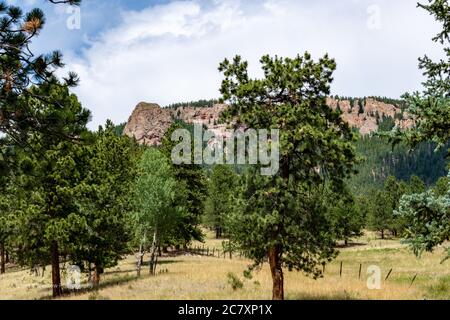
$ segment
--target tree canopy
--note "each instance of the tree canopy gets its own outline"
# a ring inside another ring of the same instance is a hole
[[[246,252],[253,260],[255,265],[261,265],[268,257],[273,279],[273,299],[284,299],[283,276],[283,267],[300,270],[318,277],[321,272],[319,267],[334,257],[334,238],[329,232],[329,222],[326,218],[323,203],[317,199],[326,181],[336,189],[343,185],[343,180],[352,173],[356,158],[353,144],[354,136],[349,126],[341,119],[340,114],[327,106],[326,99],[330,92],[330,85],[336,65],[335,61],[326,55],[315,63],[309,53],[290,58],[263,56],[260,62],[265,76],[261,79],[251,79],[248,73],[248,63],[237,56],[231,61],[226,59],[220,65],[219,69],[224,75],[221,90],[223,100],[231,104],[223,115],[223,120],[244,124],[251,129],[280,129],[280,144],[271,146],[280,150],[280,170],[275,176],[263,177],[253,170],[246,175],[244,186],[234,212],[228,216],[229,230],[232,244],[235,248]]]

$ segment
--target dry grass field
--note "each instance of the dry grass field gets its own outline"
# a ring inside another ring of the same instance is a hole
[[[285,272],[286,299],[450,299],[450,261],[441,264],[442,252],[438,250],[432,254],[424,254],[421,259],[417,258],[396,240],[378,240],[373,234],[354,240],[357,244],[340,250],[340,254],[333,262],[326,266],[324,277],[315,281],[298,272]],[[130,256],[123,260],[117,267],[107,270],[103,276],[101,286],[98,291],[86,291],[82,293],[67,295],[63,299],[223,299],[271,299],[271,279],[268,265],[264,265],[261,270],[254,273],[251,279],[244,278],[243,273],[250,261],[234,256],[231,260],[228,256],[217,258],[217,251],[215,257],[188,253],[180,255],[166,255],[160,259],[156,276],[150,277],[145,265],[140,279],[136,279],[135,258]],[[50,267],[46,270],[43,276],[32,274],[27,270],[9,266],[6,275],[0,276],[0,299],[47,299],[51,298],[50,277]],[[367,289],[367,267],[371,265],[379,266],[381,270],[381,289]],[[233,290],[226,275],[231,272],[240,278],[243,284],[243,288]],[[222,241],[213,239],[209,232],[205,247],[222,249]],[[358,278],[361,265],[361,279]],[[389,277],[385,279],[392,268]]]

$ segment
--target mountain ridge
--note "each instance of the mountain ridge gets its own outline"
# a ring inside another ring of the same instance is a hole
[[[136,139],[138,143],[153,146],[157,146],[161,144],[162,138],[167,130],[174,121],[180,120],[190,124],[202,124],[217,135],[227,137],[227,126],[219,123],[220,114],[228,107],[226,104],[218,103],[213,100],[208,107],[208,101],[202,100],[206,106],[191,106],[190,103],[182,104],[177,104],[177,107],[167,107],[163,108],[155,103],[141,102],[137,104],[124,128],[124,134],[128,136]],[[335,110],[340,109],[342,118],[351,126],[359,130],[362,135],[367,135],[372,133],[378,131],[384,121],[388,121],[390,127],[397,126],[401,129],[406,129],[412,127],[414,123],[410,116],[403,109],[400,104],[388,103],[394,99],[385,99],[385,102],[373,97],[363,98],[349,98],[327,97],[327,105]]]

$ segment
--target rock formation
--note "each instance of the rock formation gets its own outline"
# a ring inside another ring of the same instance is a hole
[[[196,107],[184,106],[176,108],[161,108],[158,104],[141,102],[137,105],[124,129],[124,134],[135,138],[139,143],[147,145],[160,145],[163,136],[166,131],[175,120],[181,120],[190,124],[199,123],[204,125],[217,135],[227,137],[226,126],[218,123],[221,112],[228,107],[224,104],[218,104],[208,107]],[[377,131],[379,123],[383,119],[387,117],[395,119],[395,124],[402,129],[408,128],[413,125],[413,121],[397,106],[379,101],[372,98],[367,98],[361,101],[357,99],[351,100],[338,100],[334,98],[328,98],[327,103],[331,108],[335,109],[339,108],[342,112],[342,118],[352,126],[358,128],[361,134],[365,135]]]

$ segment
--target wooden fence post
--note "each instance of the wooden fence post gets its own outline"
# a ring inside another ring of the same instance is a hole
[[[386,281],[389,277],[393,269],[391,268],[386,277],[385,280]]]
[[[417,276],[417,273],[413,278],[409,287],[410,289],[413,284]]]

